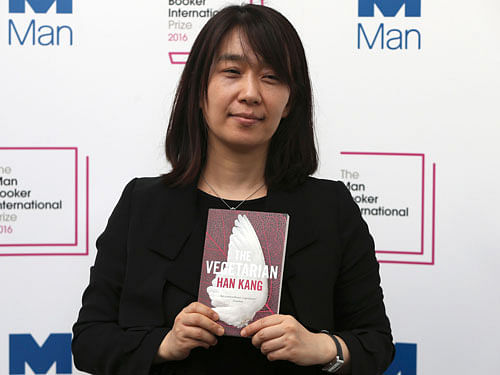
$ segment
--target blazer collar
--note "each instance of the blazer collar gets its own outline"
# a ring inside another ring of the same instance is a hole
[[[285,213],[289,214],[289,226],[286,253],[287,257],[291,257],[298,251],[314,241],[316,237],[316,227],[313,214],[310,209],[310,207],[307,203],[309,200],[304,189],[304,185],[302,185],[290,191],[272,190],[268,193],[267,211]]]
[[[152,223],[148,247],[171,260],[175,259],[185,243],[194,228],[197,213],[196,204],[196,185],[192,185],[170,188],[172,187],[162,186],[162,190],[157,200],[157,208],[150,213],[154,216],[150,222]]]
[[[154,223],[151,229],[149,247],[153,250],[172,260],[175,259],[193,230],[197,213],[197,187],[195,183],[187,186],[171,188],[165,186],[157,201],[158,209],[150,213],[156,216],[149,222]],[[266,206],[266,211],[272,212],[287,213],[290,217],[286,254],[287,258],[314,241],[316,237],[315,219],[307,204],[309,199],[302,185],[290,191],[274,190],[269,191]]]

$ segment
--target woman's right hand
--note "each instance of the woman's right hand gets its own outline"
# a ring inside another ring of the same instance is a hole
[[[193,302],[182,310],[176,317],[172,328],[164,338],[158,350],[156,362],[179,360],[185,359],[193,348],[198,347],[208,348],[217,344],[216,336],[221,336],[224,332],[224,328],[215,322],[219,319],[218,315],[215,311],[203,304],[198,302]]]

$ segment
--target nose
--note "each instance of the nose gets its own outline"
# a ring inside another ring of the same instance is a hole
[[[257,77],[253,74],[247,74],[240,80],[241,84],[238,99],[239,101],[248,105],[253,105],[260,104],[262,99],[260,89],[260,84]]]

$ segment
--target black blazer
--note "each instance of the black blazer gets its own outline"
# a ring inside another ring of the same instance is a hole
[[[95,374],[145,375],[160,371],[152,363],[162,339],[173,325],[174,318],[182,308],[196,299],[199,276],[185,273],[191,259],[182,251],[190,236],[197,217],[196,200],[196,186],[170,188],[159,177],[134,179],[126,187],[110,218],[103,234],[98,238],[95,264],[91,269],[90,282],[83,296],[83,305],[73,329],[74,334],[72,346],[76,368]],[[379,275],[379,266],[375,257],[373,241],[356,205],[344,185],[338,182],[308,178],[305,183],[291,191],[268,191],[267,211],[289,213],[290,220],[283,282],[287,286],[296,311],[296,319],[313,332],[325,329],[342,337],[350,350],[353,375],[382,374],[392,360],[394,350],[389,322],[385,313]],[[305,373],[307,369],[296,365],[293,373]],[[313,372],[322,373],[318,366]],[[182,364],[177,363],[175,368],[182,368]],[[166,373],[167,363],[161,373]]]

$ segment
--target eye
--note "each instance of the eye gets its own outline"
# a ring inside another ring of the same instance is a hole
[[[268,82],[272,83],[276,83],[280,82],[280,80],[278,76],[273,73],[268,73],[263,75],[263,79]]]
[[[238,69],[234,68],[227,68],[222,71],[230,76],[236,76],[240,74],[240,71]]]

